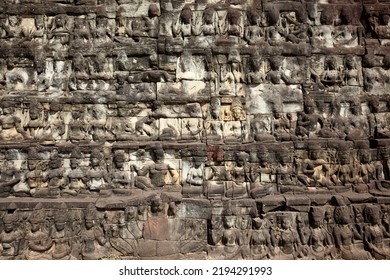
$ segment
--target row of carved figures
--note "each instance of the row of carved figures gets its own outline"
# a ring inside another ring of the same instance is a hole
[[[1,35],[6,38],[33,37],[41,38],[46,36],[50,39],[56,38],[60,40],[69,39],[69,33],[79,40],[88,40],[93,39],[99,42],[111,41],[115,35],[130,37],[147,37],[170,36],[177,37],[221,35],[229,35],[247,39],[249,43],[254,43],[264,35],[263,29],[271,26],[269,37],[276,40],[283,36],[285,41],[289,41],[294,43],[305,42],[308,36],[308,27],[317,25],[330,26],[350,25],[350,27],[365,26],[368,30],[386,38],[388,30],[386,12],[382,15],[368,15],[369,19],[359,22],[360,14],[355,15],[354,19],[342,22],[342,18],[335,18],[329,22],[325,15],[321,18],[321,12],[313,18],[302,17],[302,11],[287,10],[277,14],[271,14],[276,11],[263,12],[250,7],[245,11],[230,7],[224,10],[216,10],[211,4],[203,10],[192,10],[188,4],[180,11],[164,11],[160,15],[160,8],[155,4],[150,4],[147,12],[137,17],[131,16],[125,12],[125,8],[119,7],[116,14],[115,19],[96,16],[88,17],[84,15],[75,17],[64,14],[48,17],[44,15],[39,15],[35,17],[26,18],[16,15],[11,15],[1,21]],[[335,39],[344,36],[346,41],[352,41],[358,35],[352,33],[352,28],[348,28],[342,32],[335,32]],[[328,35],[323,32],[322,36]]]
[[[139,104],[111,108],[104,104],[75,104],[71,105],[54,103],[50,104],[35,102],[25,105],[18,105],[4,100],[1,105],[0,126],[0,141],[9,141],[35,140],[44,141],[71,142],[137,141],[141,140],[152,141],[203,141],[213,142],[224,141],[228,143],[249,143],[255,141],[293,141],[311,138],[329,138],[352,140],[390,138],[390,133],[388,127],[390,120],[390,115],[387,111],[389,106],[389,99],[381,101],[376,97],[371,97],[362,105],[360,100],[356,99],[349,102],[342,102],[336,98],[331,102],[314,102],[315,98],[307,97],[303,103],[303,112],[293,113],[281,113],[277,111],[264,114],[252,114],[245,109],[246,105],[238,98],[230,98],[228,103],[223,103],[225,99],[218,97],[212,97],[209,104],[193,102],[178,106],[156,101],[150,107]],[[275,109],[283,105],[278,102],[270,100],[267,104]]]
[[[136,56],[128,55],[123,49],[116,51],[114,56],[102,51],[95,55],[84,55],[78,52],[67,59],[56,60],[44,58],[37,58],[33,61],[34,69],[23,65],[19,67],[12,62],[3,61],[1,67],[3,75],[0,76],[4,88],[10,90],[66,91],[81,90],[118,90],[126,83],[153,82],[207,81],[222,89],[237,84],[262,84],[309,85],[316,84],[320,91],[330,88],[334,91],[344,86],[363,87],[368,90],[374,85],[386,82],[389,76],[388,71],[384,69],[378,70],[369,70],[361,67],[360,57],[351,55],[341,56],[318,56],[308,61],[305,57],[290,58],[281,56],[241,55],[237,49],[233,47],[229,49],[229,54],[223,55],[193,55],[189,52],[184,52],[174,63],[170,62],[169,68],[177,72],[169,72],[162,70],[157,70],[159,55],[151,46],[151,52],[142,56]],[[221,62],[221,57],[226,58],[225,62]],[[384,61],[387,65],[388,57]]]
[[[170,151],[164,151],[161,145],[157,145],[148,152],[144,150],[105,149],[103,152],[96,148],[91,151],[81,151],[76,147],[69,147],[67,151],[60,152],[56,149],[48,150],[41,150],[30,148],[28,154],[16,149],[10,149],[4,153],[3,169],[0,173],[0,190],[2,196],[15,195],[30,195],[38,197],[56,197],[60,195],[96,194],[100,192],[106,194],[113,192],[119,195],[135,195],[139,192],[160,189],[168,191],[182,192],[187,197],[225,198],[262,197],[269,194],[322,191],[342,191],[355,190],[356,192],[386,195],[389,193],[390,164],[388,160],[388,151],[384,150],[373,159],[373,150],[366,148],[352,149],[344,142],[340,142],[338,148],[326,152],[317,144],[311,146],[309,152],[302,150],[292,151],[282,146],[261,146],[253,149],[249,152],[236,152],[224,151],[222,147],[210,145],[203,152],[203,156],[187,157],[179,159]]]
[[[236,215],[225,211],[220,215],[212,215],[210,220],[185,218],[178,219],[175,215],[177,207],[176,203],[165,203],[156,198],[150,206],[128,207],[123,211],[112,211],[98,212],[92,204],[85,209],[51,210],[37,209],[19,214],[18,210],[12,213],[3,213],[0,234],[0,259],[88,259],[111,258],[142,258],[142,256],[165,256],[173,253],[194,253],[199,258],[246,259],[390,259],[390,248],[388,242],[390,235],[388,212],[386,206],[373,205],[312,207],[308,213],[292,212],[270,212],[264,215]],[[160,242],[171,243],[176,249],[146,254],[142,245],[148,242]]]

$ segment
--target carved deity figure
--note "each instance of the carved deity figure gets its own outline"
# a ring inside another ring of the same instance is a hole
[[[298,233],[296,229],[292,227],[291,217],[287,214],[282,214],[279,219],[280,226],[274,230],[271,231],[271,239],[273,240],[273,244],[275,248],[275,255],[274,259],[297,259],[301,255],[301,251],[302,247],[300,238]]]
[[[252,198],[256,198],[266,196],[264,195],[271,194],[274,190],[274,179],[272,174],[274,173],[273,167],[270,160],[269,154],[269,150],[264,146],[260,146],[257,151],[256,158],[250,167],[250,173],[249,177],[250,181],[250,194]]]
[[[310,247],[310,257],[316,259],[331,259],[331,250],[333,243],[331,233],[328,232],[323,223],[324,221],[324,213],[322,209],[318,208],[312,208],[312,211],[310,212],[311,224],[311,232],[308,243]]]
[[[85,226],[80,234],[82,241],[81,253],[82,259],[86,259],[95,260],[100,258],[104,256],[103,250],[107,240],[102,228],[100,226],[95,206],[91,203],[86,209],[84,214],[85,220]]]
[[[271,241],[271,236],[268,228],[267,227],[267,221],[258,217],[253,219],[252,226],[253,224],[253,228],[250,240],[251,254],[251,258],[257,260],[266,259],[271,257],[273,253],[273,247]]]
[[[366,260],[371,258],[368,252],[362,247],[359,248],[358,240],[362,240],[363,238],[362,234],[358,231],[356,227],[353,223],[353,214],[349,206],[344,205],[340,205],[335,208],[334,213],[334,217],[336,224],[333,229],[333,234],[338,257],[344,259],[348,260],[361,259],[366,259]]]
[[[336,61],[335,57],[328,57],[325,61],[324,65],[325,65],[324,70],[321,75],[320,78],[322,84],[328,87],[335,86],[339,86],[343,84],[344,80],[343,74],[341,70],[341,67],[337,65],[337,61]]]
[[[87,186],[91,192],[92,191],[98,192],[102,189],[104,189],[108,187],[110,182],[110,178],[109,176],[106,168],[103,161],[103,155],[96,149],[95,149],[91,152],[90,159],[90,165],[88,170],[86,174],[87,180]]]
[[[153,162],[145,165],[141,169],[133,164],[131,168],[138,174],[135,178],[135,185],[136,187],[144,190],[152,188],[160,188],[166,185],[166,177],[168,173],[172,176],[172,181],[175,182],[178,180],[178,174],[173,165],[169,163],[164,163],[164,157],[165,151],[160,147],[156,147],[152,152]]]
[[[248,195],[248,191],[247,180],[249,176],[249,167],[248,163],[249,155],[244,152],[238,152],[236,155],[236,165],[232,168],[228,174],[228,180],[232,181],[227,184],[227,188],[225,192],[225,196],[230,198],[247,197]]]
[[[87,178],[85,177],[86,172],[85,168],[80,167],[80,162],[82,158],[82,156],[81,151],[77,148],[76,148],[72,150],[70,161],[70,169],[67,175],[68,175],[69,187],[64,189],[64,193],[66,193],[72,195],[76,195],[81,192],[85,191],[86,187]]]
[[[379,205],[367,205],[364,210],[366,218],[366,222],[369,224],[364,227],[364,241],[371,255],[375,259],[390,259],[390,249],[387,244],[384,243],[384,237],[390,237],[390,234],[381,223],[382,217],[381,209]]]
[[[52,259],[57,260],[66,260],[71,258],[72,244],[72,239],[71,241],[72,235],[71,230],[69,226],[69,214],[64,205],[61,205],[62,208],[56,211],[54,217],[54,224],[50,229],[49,235],[53,242],[53,244],[49,251],[51,254]]]
[[[112,178],[113,188],[118,189],[128,189],[134,187],[133,184],[134,184],[133,173],[126,169],[126,158],[125,154],[123,150],[116,150],[114,154],[114,158],[113,160],[115,168],[112,174]]]
[[[260,24],[260,17],[257,11],[249,10],[247,12],[248,26],[245,27],[244,34],[245,39],[247,40],[249,45],[254,45],[260,42],[265,42],[265,30],[259,26]]]
[[[2,114],[0,117],[0,140],[7,141],[15,141],[22,140],[26,137],[27,139],[27,136],[21,125],[21,119],[17,116],[14,114],[14,110],[12,106],[12,105],[7,102],[3,102],[2,107]]]
[[[28,219],[29,223],[29,230],[26,235],[27,245],[25,255],[26,259],[33,260],[41,260],[50,259],[50,254],[49,256],[48,250],[52,247],[53,243],[53,239],[50,239],[49,233],[45,227],[42,226],[45,221],[45,214],[42,208],[39,208],[43,206],[38,204],[33,211]]]
[[[23,243],[23,235],[22,231],[18,228],[19,216],[17,212],[12,213],[8,213],[4,214],[2,218],[4,226],[3,230],[0,234],[1,249],[0,250],[0,259],[10,260],[16,258],[19,254],[20,250],[23,246],[22,241]]]

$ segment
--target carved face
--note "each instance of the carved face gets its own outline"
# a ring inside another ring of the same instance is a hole
[[[90,160],[91,166],[95,167],[99,166],[100,160],[98,158],[94,157],[93,156]]]
[[[4,229],[6,233],[9,233],[13,231],[14,227],[15,226],[11,223],[4,223]]]
[[[30,222],[31,227],[31,231],[34,232],[36,232],[40,230],[40,226],[39,223],[34,221],[35,222]]]
[[[56,221],[55,223],[55,227],[57,231],[61,231],[65,229],[66,223],[61,221]]]
[[[55,19],[55,24],[57,28],[60,28],[64,27],[65,23],[65,18],[62,16],[57,16]]]
[[[223,219],[226,230],[227,229],[233,228],[235,223],[235,216],[224,216],[224,219]]]
[[[310,152],[311,158],[312,160],[316,160],[321,158],[321,151],[319,150],[313,150]]]
[[[206,24],[211,24],[213,23],[214,13],[215,12],[213,8],[209,7],[204,10],[204,15],[203,13],[204,20]]]
[[[115,156],[114,159],[115,166],[119,169],[123,168],[124,164],[124,157],[122,156]]]
[[[367,212],[367,218],[371,225],[376,225],[380,224],[381,220],[381,213],[379,208],[374,206],[370,207],[368,206],[369,208]]]
[[[162,201],[160,200],[162,199],[158,199],[153,201],[152,202],[151,207],[151,211],[154,213],[162,212],[164,209],[164,205]]]
[[[239,120],[243,117],[244,114],[242,108],[243,107],[237,106],[233,107],[232,108],[232,112],[234,119]]]
[[[241,229],[246,229],[250,228],[250,219],[248,217],[242,216],[244,217],[241,217],[240,221],[240,225],[239,225]]]
[[[312,216],[312,224],[314,228],[317,228],[321,226],[322,224],[322,216],[314,214]]]
[[[85,224],[87,230],[92,228],[94,224],[93,220],[87,220],[86,219]]]
[[[159,9],[157,5],[155,4],[150,4],[149,7],[148,11],[148,15],[150,18],[157,17],[159,14]]]
[[[28,167],[30,171],[35,170],[37,168],[37,164],[36,160],[29,160],[28,163]]]
[[[70,161],[70,165],[71,169],[75,169],[78,168],[79,164],[78,165],[78,160],[74,158],[73,157]]]
[[[43,17],[36,17],[35,22],[36,27],[38,30],[44,28],[44,21]]]
[[[291,225],[290,217],[282,217],[281,224],[281,228],[284,229],[288,229],[292,226]]]
[[[164,158],[164,151],[161,149],[157,149],[152,153],[154,153],[154,157],[156,161],[163,160]]]
[[[61,160],[59,159],[54,159],[50,160],[50,161],[49,165],[51,169],[56,169],[61,167]]]
[[[192,15],[192,11],[189,7],[185,7],[182,11],[180,15],[180,17],[183,23],[186,24],[190,24],[191,22]]]

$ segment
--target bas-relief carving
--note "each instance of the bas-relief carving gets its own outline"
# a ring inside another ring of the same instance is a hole
[[[389,259],[389,237],[388,204],[390,172],[388,119],[389,103],[388,8],[382,3],[369,4],[321,3],[239,3],[148,1],[142,3],[120,0],[115,2],[71,1],[52,6],[49,14],[39,11],[30,14],[18,10],[1,18],[0,31],[4,50],[0,59],[0,196],[5,199],[0,205],[0,254],[2,259],[185,258],[242,259]],[[55,202],[54,198],[73,202],[72,206]],[[29,207],[19,202],[29,198]],[[16,204],[8,203],[10,197]]]

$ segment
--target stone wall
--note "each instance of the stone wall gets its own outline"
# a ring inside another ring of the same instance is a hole
[[[280,259],[390,259],[390,93],[390,4],[388,0],[263,1],[251,0],[3,0],[0,6],[0,259]]]

